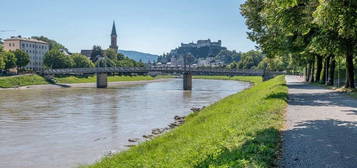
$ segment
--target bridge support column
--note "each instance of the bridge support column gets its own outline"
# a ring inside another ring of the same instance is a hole
[[[97,73],[96,76],[97,76],[97,80],[96,85],[97,83],[97,88],[107,88],[108,84],[107,79],[108,74],[106,73]]]
[[[190,72],[184,72],[183,75],[183,89],[186,90],[192,90],[192,73]]]

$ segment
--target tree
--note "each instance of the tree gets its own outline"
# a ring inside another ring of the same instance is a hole
[[[319,25],[323,29],[327,31],[332,31],[337,33],[337,38],[333,39],[337,44],[341,44],[337,48],[339,54],[344,55],[346,62],[346,72],[347,78],[345,88],[355,88],[354,81],[354,69],[353,56],[356,51],[354,50],[357,46],[357,1],[349,0],[321,0],[319,5],[314,13],[315,23]]]
[[[52,40],[46,37],[42,36],[32,36],[31,38],[43,41],[48,43],[49,45],[49,50],[55,49],[60,50],[58,49],[63,49],[67,51],[68,53],[68,49],[66,48],[61,44],[54,40]]]
[[[104,55],[103,51],[100,46],[98,46],[94,45],[92,51],[90,59],[93,61],[91,62],[95,62],[99,59],[98,58],[105,56]]]
[[[124,60],[125,58],[125,56],[123,54],[119,53],[117,55],[117,60]]]
[[[74,62],[71,56],[66,55],[61,52],[61,51],[57,49],[53,49],[51,50],[45,54],[44,59],[44,63],[48,68],[57,69],[66,68],[70,68],[74,66]]]
[[[256,51],[252,50],[242,54],[241,60],[239,61],[237,66],[238,66],[239,69],[252,69],[256,68],[263,59],[264,58],[263,54],[259,51]]]
[[[15,54],[16,58],[16,65],[19,67],[23,67],[27,65],[30,61],[30,59],[29,55],[25,52],[21,50],[18,49],[13,52]]]
[[[112,60],[109,58],[105,56],[103,57],[99,57],[95,65],[97,67],[115,67],[116,65],[116,63]]]
[[[5,69],[9,69],[17,67],[16,66],[16,58],[15,54],[14,54],[11,52],[4,52],[5,60]]]
[[[109,59],[113,60],[117,60],[118,58],[118,53],[116,53],[114,49],[108,48],[110,49],[105,50],[105,57],[106,55]]]
[[[71,56],[74,62],[74,63],[73,67],[76,68],[91,68],[95,66],[93,62],[87,57],[83,55],[79,54],[74,54]]]
[[[6,57],[4,53],[5,52],[1,52],[0,50],[0,70],[4,70],[5,68],[6,61]]]

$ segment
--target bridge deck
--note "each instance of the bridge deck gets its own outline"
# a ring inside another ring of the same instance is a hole
[[[51,69],[45,70],[41,72],[40,73],[44,75],[55,75],[78,74],[84,74],[107,73],[147,73],[152,72],[173,73],[179,73],[190,72],[194,74],[207,75],[231,75],[254,76],[261,76],[265,73],[261,70],[234,70],[211,68],[192,68],[170,67],[107,67],[105,68],[79,68],[57,69]],[[274,74],[278,74],[280,72],[273,72]]]

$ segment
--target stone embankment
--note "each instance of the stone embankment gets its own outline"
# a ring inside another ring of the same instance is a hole
[[[175,116],[174,118],[174,122],[171,123],[167,126],[169,127],[161,128],[156,128],[151,130],[151,134],[141,136],[145,139],[137,138],[132,138],[128,139],[128,142],[133,143],[137,143],[141,141],[149,140],[163,134],[164,133],[170,130],[180,126],[183,124],[184,124],[186,116]],[[205,106],[201,107],[203,108],[193,107],[192,106],[191,110],[193,113],[197,113],[201,111],[201,110],[205,108]],[[128,145],[125,146],[129,147],[136,146],[134,145],[136,144],[132,144]]]

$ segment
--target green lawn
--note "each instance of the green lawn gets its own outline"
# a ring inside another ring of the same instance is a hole
[[[47,84],[49,83],[42,77],[38,75],[23,75],[21,76],[1,77],[0,78],[0,88],[12,88],[20,86],[34,85]]]
[[[82,77],[71,76],[67,77],[57,77],[55,78],[58,84],[59,83],[68,83],[66,84],[73,83],[95,83],[96,81],[96,76]],[[108,76],[108,81],[111,82],[128,81],[135,81],[148,80],[152,80],[156,79],[150,76]]]
[[[145,168],[157,167],[161,168],[191,168],[222,167],[226,168],[233,167],[271,167],[276,166],[276,160],[279,154],[280,142],[281,141],[279,131],[282,127],[283,123],[283,114],[287,105],[287,89],[283,75],[262,83],[260,77],[235,77],[231,78],[223,77],[206,77],[212,79],[244,79],[248,81],[256,82],[256,85],[239,93],[230,96],[206,108],[198,114],[190,115],[185,124],[153,140],[145,142],[128,150],[110,157],[107,157],[95,164],[88,166],[90,168],[128,168],[132,167]]]

